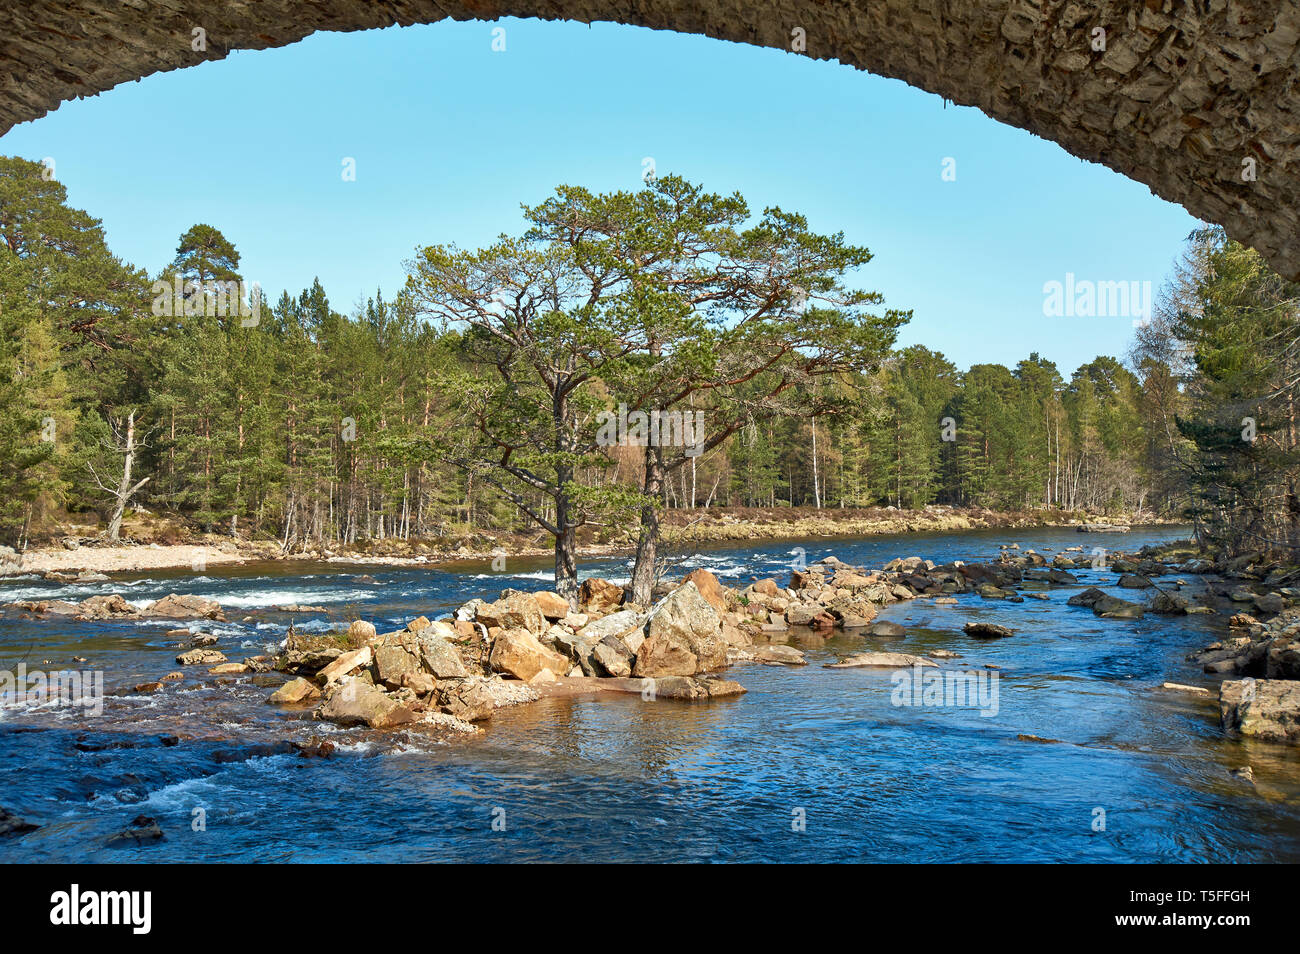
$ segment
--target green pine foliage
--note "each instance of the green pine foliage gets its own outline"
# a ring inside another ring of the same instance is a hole
[[[333,307],[322,284],[264,299],[243,279],[237,243],[213,225],[197,224],[180,236],[175,256],[151,276],[111,255],[98,220],[67,205],[65,189],[37,163],[0,157],[0,540],[20,545],[53,529],[68,512],[108,514],[123,461],[114,438],[129,413],[136,422],[135,476],[149,479],[128,506],[176,514],[196,530],[280,542],[292,550],[589,523],[633,531],[653,486],[653,508],[948,506],[1183,514],[1235,550],[1300,547],[1300,470],[1295,401],[1300,369],[1298,290],[1215,229],[1197,234],[1126,363],[1104,355],[1069,373],[1033,353],[1013,367],[981,363],[963,371],[942,354],[918,345],[891,350],[907,312],[867,313],[880,297],[842,288],[839,273],[869,261],[870,252],[809,231],[801,217],[771,208],[747,226],[748,208],[739,196],[715,196],[671,176],[639,193],[594,194],[567,186],[527,213],[529,232],[475,253],[438,245],[422,251],[414,283],[393,297],[380,292],[347,315]],[[598,413],[620,404],[702,411],[716,439],[696,456],[604,446],[593,438]],[[519,335],[481,309],[503,288],[532,290],[502,312],[527,318]],[[546,382],[553,371],[572,384],[557,389]],[[662,472],[647,482],[647,461]]]

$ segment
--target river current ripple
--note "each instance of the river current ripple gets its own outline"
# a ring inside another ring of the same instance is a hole
[[[25,836],[0,839],[0,861],[481,861],[1300,862],[1300,750],[1224,739],[1217,725],[1217,683],[1183,657],[1223,634],[1223,616],[1158,617],[1129,622],[1102,620],[1065,602],[1085,585],[1114,586],[1113,571],[1083,571],[1080,586],[1045,589],[1050,599],[1013,604],[966,595],[954,607],[923,599],[888,607],[880,616],[908,628],[902,639],[792,637],[809,654],[807,668],[738,665],[729,672],[749,693],[708,704],[646,703],[634,696],[552,699],[496,714],[480,737],[446,744],[415,732],[373,733],[337,730],[265,704],[270,689],[248,677],[192,676],[156,695],[135,695],[129,688],[175,669],[176,642],[163,624],[0,620],[0,668],[102,670],[108,695],[102,714],[10,705],[0,709],[0,806],[43,826]],[[524,560],[497,574],[481,563],[435,569],[273,564],[194,574],[117,575],[111,583],[63,587],[30,577],[4,582],[0,602],[120,592],[140,604],[173,591],[219,599],[232,622],[211,627],[232,661],[281,639],[289,618],[268,608],[291,603],[319,606],[394,627],[507,587],[544,588],[550,578],[543,562]],[[700,552],[680,568],[707,567],[732,586],[772,574],[784,583],[799,546],[809,562],[831,553],[850,563],[878,566],[899,555],[942,561],[994,559],[1002,541],[1049,554],[1080,545],[1127,549],[1183,535],[1178,529],[1160,528],[1098,538],[1061,530],[991,531],[755,544]],[[961,653],[942,666],[998,673],[997,713],[966,706],[896,706],[888,670],[825,670],[822,665],[862,649]],[[167,838],[146,846],[107,847],[106,840],[140,814],[156,817]],[[1008,625],[1015,637],[978,642],[960,631],[972,619]],[[286,743],[316,737],[338,743],[331,758],[303,758]],[[582,574],[627,578],[623,560],[585,562]],[[1211,687],[1208,697],[1159,690],[1164,680]],[[299,627],[325,629],[324,616],[297,615]],[[1229,774],[1249,764],[1254,785]]]

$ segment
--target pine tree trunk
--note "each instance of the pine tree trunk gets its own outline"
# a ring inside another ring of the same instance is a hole
[[[658,513],[655,502],[659,496],[664,479],[664,468],[661,448],[648,446],[645,450],[645,478],[642,490],[646,500],[641,509],[639,535],[631,585],[631,598],[633,602],[645,607],[650,605],[657,561],[657,549],[660,531]]]

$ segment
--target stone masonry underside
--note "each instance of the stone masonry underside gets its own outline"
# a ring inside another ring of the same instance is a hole
[[[69,0],[0,0],[0,131],[43,115],[66,100],[91,95],[132,79],[224,57],[231,50],[282,47],[318,31],[347,31],[457,19],[491,20],[508,16],[625,23],[789,50],[796,26],[806,31],[806,53],[903,81],[1055,142],[1075,156],[1107,165],[1260,250],[1284,275],[1300,278],[1300,88],[1300,5],[1292,0],[1142,0],[1083,2],[1040,0],[529,0]],[[191,51],[191,30],[206,30],[207,52]],[[1094,50],[1095,27],[1105,29],[1105,50]],[[1105,215],[1105,210],[1081,209],[1079,215]],[[1068,228],[1070,223],[1044,222],[1044,228]]]

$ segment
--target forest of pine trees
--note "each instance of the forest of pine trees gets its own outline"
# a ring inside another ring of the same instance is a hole
[[[278,541],[289,549],[520,527],[525,507],[546,518],[554,501],[524,484],[507,493],[489,466],[465,467],[456,452],[484,454],[483,440],[468,438],[467,396],[488,394],[465,327],[434,319],[413,287],[375,296],[353,315],[334,309],[322,284],[272,298],[242,286],[240,307],[210,308],[212,284],[243,281],[235,241],[207,224],[180,235],[175,258],[147,272],[112,255],[97,219],[67,206],[65,189],[37,163],[0,157],[0,540],[19,547],[40,539],[70,513],[99,513],[106,527],[118,506],[178,515],[194,530]],[[655,491],[659,508],[924,506],[935,504],[1014,510],[1045,508],[1184,516],[1205,535],[1239,549],[1300,546],[1295,391],[1300,365],[1296,287],[1270,272],[1257,254],[1210,230],[1196,234],[1131,354],[1063,370],[1033,352],[1011,368],[987,363],[961,370],[942,354],[919,345],[893,350],[893,333],[906,314],[875,319],[870,342],[858,341],[857,361],[803,362],[797,400],[777,399],[771,369],[733,377],[725,391],[684,389],[691,402],[711,394],[710,413],[729,422],[725,439],[665,472]],[[639,447],[612,447],[574,460],[569,481],[582,491],[621,490],[608,498],[633,526],[648,458]],[[672,389],[623,355],[589,399],[613,407],[626,391]],[[809,241],[795,216],[743,233],[745,242]],[[657,309],[675,286],[660,273],[629,277],[628,301],[654,298]],[[854,250],[828,241],[824,248],[830,270],[855,265]],[[160,316],[158,282],[174,288],[178,277],[186,299]],[[765,335],[793,334],[794,323],[765,328]],[[509,376],[493,384],[498,395],[518,386]],[[831,321],[826,334],[852,333]],[[808,355],[801,344],[781,360]],[[133,471],[123,480],[129,442]]]

